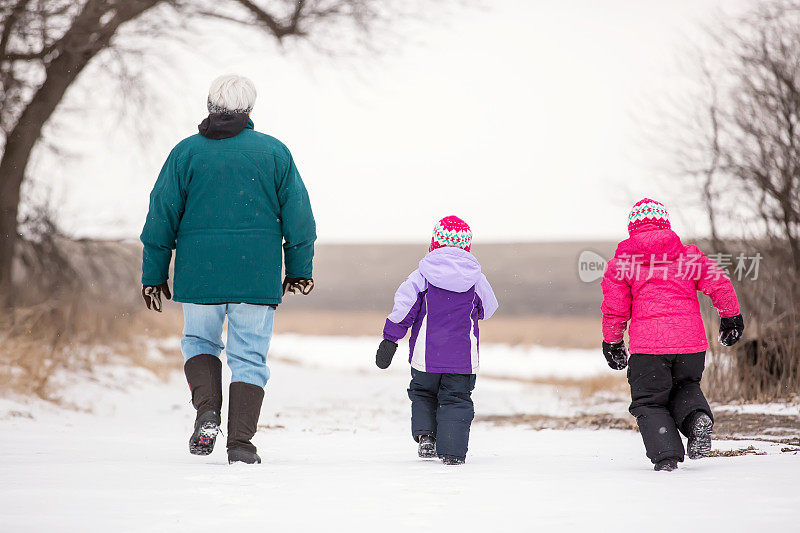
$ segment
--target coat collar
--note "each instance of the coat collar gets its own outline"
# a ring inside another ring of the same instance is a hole
[[[200,134],[210,139],[218,140],[233,137],[239,134],[245,129],[253,129],[254,125],[248,114],[244,113],[212,113],[197,126]]]

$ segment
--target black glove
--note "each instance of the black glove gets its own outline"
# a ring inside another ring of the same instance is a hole
[[[171,294],[168,283],[166,282],[157,285],[142,285],[142,296],[148,309],[154,310],[158,312],[162,312],[162,298],[161,300],[162,293],[167,300],[171,299]]]
[[[602,346],[604,355],[610,368],[614,370],[622,370],[627,367],[628,355],[628,351],[625,346],[624,341],[614,344],[610,344],[604,341],[603,341]]]
[[[744,328],[743,316],[740,314],[732,317],[722,317],[720,321],[720,330],[718,339],[721,344],[725,346],[732,346],[738,342],[742,335]]]
[[[307,296],[314,288],[314,283],[313,279],[308,278],[295,278],[285,277],[283,284],[283,292],[284,296],[288,292],[294,294],[299,293]]]
[[[397,343],[384,339],[380,344],[376,354],[376,365],[383,370],[389,367],[398,346]]]

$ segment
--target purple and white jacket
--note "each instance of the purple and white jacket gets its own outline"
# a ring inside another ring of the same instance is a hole
[[[382,337],[395,343],[406,335],[407,331],[411,328],[409,361],[412,367],[420,371],[439,373],[474,374],[479,369],[479,320],[490,318],[498,308],[498,302],[477,260],[471,253],[456,247],[443,247],[430,252],[420,261],[419,266],[398,289],[395,295],[393,310],[386,321]]]

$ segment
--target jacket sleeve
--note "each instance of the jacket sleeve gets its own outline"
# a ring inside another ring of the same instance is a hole
[[[628,280],[621,275],[619,259],[615,257],[608,262],[601,284],[604,299],[601,306],[602,318],[602,329],[603,339],[610,344],[615,344],[623,340],[625,331],[632,312],[632,298],[631,287]]]
[[[476,285],[476,292],[480,300],[479,315],[479,319],[487,319],[491,318],[498,308],[499,304],[491,286],[488,281],[485,275],[481,274],[481,278]]]
[[[421,309],[422,297],[428,284],[425,279],[416,269],[400,286],[395,294],[393,310],[386,321],[382,338],[395,342],[404,337],[409,329],[414,323]]]
[[[314,243],[316,239],[316,227],[307,190],[290,154],[287,168],[278,188],[278,198],[280,206],[281,229],[284,241],[283,245],[286,276],[296,278],[311,278],[313,274]]]
[[[151,192],[148,215],[140,239],[143,244],[142,277],[142,285],[157,285],[167,281],[172,253],[176,246],[176,237],[185,206],[185,192],[181,185],[181,178],[179,174],[177,156],[174,149],[168,157]]]
[[[731,317],[740,314],[740,310],[738,300],[732,283],[728,275],[718,266],[716,262],[706,256],[697,247],[691,246],[690,253],[696,254],[696,258],[700,266],[700,270],[696,285],[698,290],[709,296],[715,308],[718,310],[720,317]]]

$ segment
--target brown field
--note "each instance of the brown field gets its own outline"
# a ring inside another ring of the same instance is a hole
[[[494,318],[483,323],[481,332],[483,341],[516,344],[533,344],[571,348],[596,348],[600,341],[600,305],[602,297],[598,282],[582,283],[578,277],[577,260],[582,250],[593,250],[606,257],[612,252],[615,244],[608,242],[475,244],[473,249],[494,289],[501,306]],[[392,307],[394,293],[399,285],[415,267],[426,251],[425,243],[418,245],[318,245],[315,258],[315,290],[309,297],[287,295],[276,319],[276,331],[309,334],[353,335],[379,335],[386,317]]]
[[[514,344],[534,344],[553,347],[574,348],[598,348],[600,340],[600,318],[578,316],[574,317],[560,316],[505,316],[499,315],[481,324],[481,341],[488,342]],[[377,311],[339,311],[280,308],[276,316],[275,331],[281,333],[360,336],[380,336],[387,315]]]
[[[600,329],[600,318],[552,316],[497,316],[481,324],[481,338],[483,342],[537,345],[568,348],[598,348]],[[276,315],[275,333],[293,333],[313,335],[380,336],[386,317],[385,313],[374,311],[360,311],[305,310],[280,307]],[[131,325],[148,335],[157,337],[171,335],[181,335],[182,317],[179,306],[171,303],[165,306],[165,311],[161,316],[150,313],[136,319]]]
[[[606,257],[614,250],[614,244],[609,242],[581,242],[553,243],[533,243],[476,244],[473,250],[495,291],[501,306],[497,316],[598,317],[602,298],[599,283],[582,283],[578,277],[577,260],[582,250],[593,250]],[[415,268],[426,251],[425,243],[418,245],[317,245],[314,268],[315,288],[311,297],[288,297],[281,308],[293,310],[321,310],[372,311],[388,314],[392,307],[392,298],[397,288]]]

